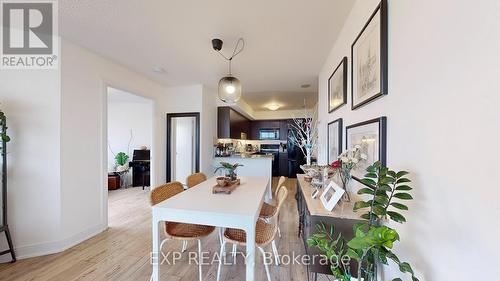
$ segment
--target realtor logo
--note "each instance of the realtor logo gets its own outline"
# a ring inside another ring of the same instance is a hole
[[[0,2],[1,4],[2,25],[1,46],[1,68],[10,69],[55,69],[58,65],[56,52],[57,48],[57,2],[53,1],[19,1],[5,0]]]

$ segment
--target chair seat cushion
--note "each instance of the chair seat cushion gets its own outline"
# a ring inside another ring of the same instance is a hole
[[[277,210],[278,209],[274,206],[264,202],[261,209],[259,216],[259,217],[264,218],[270,218],[274,215]]]
[[[173,238],[177,238],[196,239],[210,235],[216,228],[213,226],[207,226],[203,225],[191,224],[172,222],[166,222],[165,230],[167,234]]]
[[[261,220],[258,220],[256,226],[256,237],[255,241],[257,245],[264,245],[270,243],[274,239],[274,235],[276,231],[276,226],[272,224],[268,224]],[[233,242],[242,245],[246,244],[246,231],[238,229],[227,228],[224,233],[224,237],[231,242]]]

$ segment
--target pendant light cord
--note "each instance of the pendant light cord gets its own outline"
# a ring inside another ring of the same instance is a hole
[[[243,38],[239,38],[236,44],[232,54],[229,58],[224,55],[221,51],[218,51],[219,54],[224,58],[229,61],[229,75],[231,75],[231,65],[232,59],[242,52],[244,49],[245,43]]]

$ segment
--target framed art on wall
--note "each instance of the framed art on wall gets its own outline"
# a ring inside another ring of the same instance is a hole
[[[344,57],[341,62],[334,71],[328,80],[328,109],[329,113],[330,113],[339,108],[343,105],[347,103],[347,57]]]
[[[328,159],[328,164],[330,164],[337,159],[342,152],[342,138],[343,124],[342,117],[338,119],[333,121],[328,124],[327,131],[327,135],[328,141],[327,139]]]
[[[351,94],[352,102],[351,109],[356,109],[384,95],[387,95],[388,85],[388,47],[387,0],[382,0],[354,42],[351,47]]]
[[[351,125],[346,127],[346,149],[351,149],[358,144],[361,148],[361,152],[367,156],[366,160],[359,162],[357,166],[351,172],[353,179],[360,181],[366,173],[366,168],[379,160],[385,167],[386,163],[386,146],[387,124],[387,117],[381,117]]]

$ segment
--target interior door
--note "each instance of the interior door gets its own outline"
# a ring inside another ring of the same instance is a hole
[[[173,141],[175,145],[172,169],[173,173],[173,181],[178,181],[184,183],[187,177],[195,172],[195,135],[195,117],[176,117],[172,119],[173,128],[175,128],[172,135]]]
[[[173,113],[167,115],[167,182],[178,181],[185,184],[186,178],[193,173],[199,172],[200,146],[200,126],[199,113]]]

